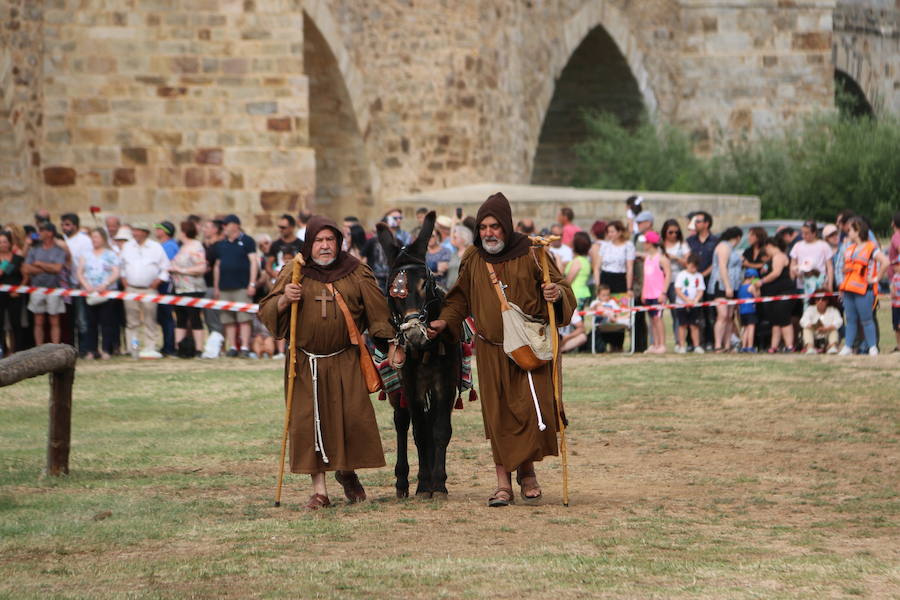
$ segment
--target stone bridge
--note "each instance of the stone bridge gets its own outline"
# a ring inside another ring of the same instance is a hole
[[[833,0],[431,0],[2,0],[0,6],[0,203],[6,219],[25,221],[37,206],[87,215],[90,206],[140,219],[238,213],[249,229],[270,228],[276,215],[306,207],[338,217],[354,213],[366,220],[380,215],[390,199],[431,190],[486,181],[563,184],[571,175],[573,145],[584,138],[584,110],[609,110],[631,124],[642,114],[688,128],[699,151],[709,151],[731,137],[775,130],[807,113],[833,107],[835,68],[855,80],[877,111],[898,112],[895,8],[878,1],[834,4]]]

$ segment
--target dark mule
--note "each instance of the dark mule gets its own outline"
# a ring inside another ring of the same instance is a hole
[[[452,434],[451,415],[459,389],[462,354],[460,345],[444,334],[431,341],[426,336],[426,325],[438,317],[445,295],[437,285],[425,262],[428,243],[434,227],[435,214],[432,210],[426,217],[417,239],[408,246],[401,248],[388,228],[379,222],[378,237],[391,269],[388,278],[388,302],[406,354],[406,361],[400,372],[406,407],[392,401],[397,439],[397,456],[395,468],[397,497],[403,498],[409,495],[407,444],[409,426],[411,421],[419,460],[418,483],[415,496],[427,498],[446,496],[446,451]]]

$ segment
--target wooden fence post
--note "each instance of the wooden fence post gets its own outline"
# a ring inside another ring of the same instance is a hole
[[[69,456],[71,432],[72,392],[74,381],[77,352],[72,346],[61,344],[44,344],[0,360],[0,387],[11,385],[25,379],[48,373],[50,374],[49,420],[46,471],[48,475],[58,476],[69,472]]]

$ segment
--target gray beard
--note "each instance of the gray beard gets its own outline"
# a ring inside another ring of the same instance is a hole
[[[494,243],[493,247],[488,247],[488,244],[483,244],[485,250],[490,254],[495,255],[501,252],[505,247],[505,241],[499,241]]]
[[[335,257],[333,257],[329,259],[322,259],[314,258],[313,260],[317,265],[325,267],[325,266],[329,266],[331,264],[335,261]]]

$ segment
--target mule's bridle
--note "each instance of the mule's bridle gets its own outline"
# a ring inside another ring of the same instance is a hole
[[[398,343],[402,346],[406,346],[406,333],[411,329],[421,329],[422,336],[426,335],[426,327],[437,315],[432,307],[436,304],[438,310],[443,299],[433,274],[424,261],[407,253],[405,246],[399,253],[394,264],[402,262],[402,267],[392,269],[389,275],[389,298],[396,299],[404,299],[408,294],[408,277],[404,284],[407,288],[405,293],[401,291],[395,292],[392,287],[398,276],[411,271],[425,271],[425,303],[414,312],[402,314],[395,309],[395,302],[391,302],[392,321],[398,332]]]

